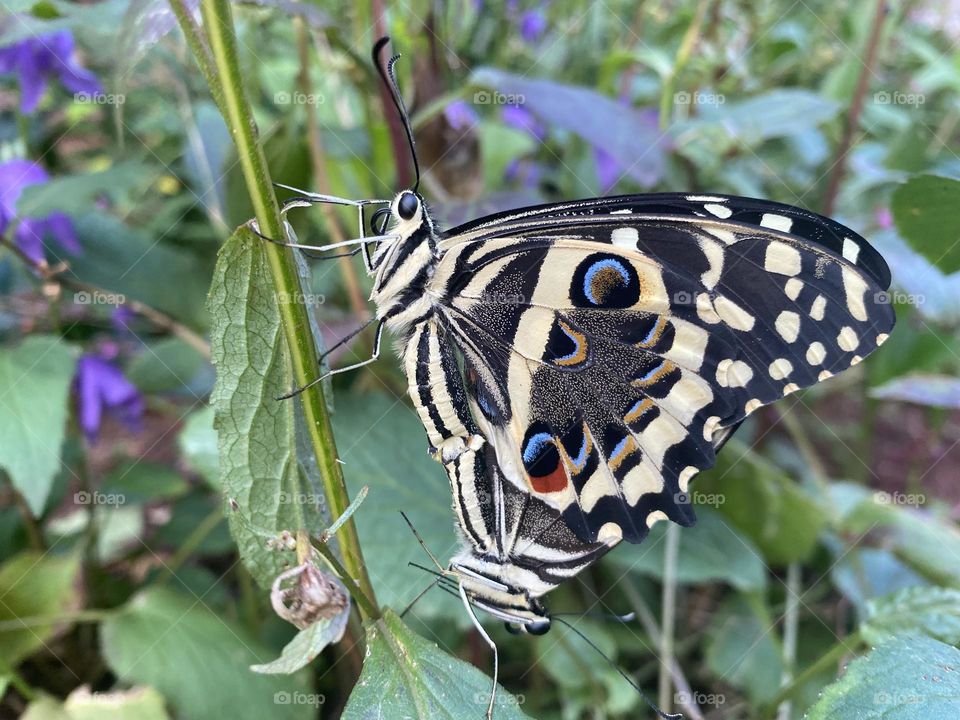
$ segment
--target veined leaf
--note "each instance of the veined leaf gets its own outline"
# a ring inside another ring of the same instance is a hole
[[[807,714],[807,720],[930,720],[934,718],[960,718],[960,650],[926,636],[904,636],[882,644],[869,654],[852,662],[841,679],[826,688],[820,699]]]
[[[113,672],[125,681],[146,684],[156,688],[170,701],[177,717],[185,719],[267,717],[277,720],[304,720],[315,715],[314,703],[304,702],[309,696],[308,674],[272,676],[253,673],[248,669],[251,663],[267,660],[273,654],[240,627],[214,613],[195,597],[180,594],[166,588],[156,588],[138,594],[103,622],[101,629],[102,652]],[[292,702],[294,693],[300,693],[304,701]]]
[[[408,718],[412,720],[460,720],[464,718],[482,718],[486,711],[491,689],[491,680],[477,668],[444,652],[436,645],[411,631],[396,614],[388,609],[383,618],[366,626],[367,653],[360,679],[353,691],[342,716],[343,720],[374,720],[380,718]],[[529,717],[520,711],[518,699],[498,687],[494,715],[497,720],[508,720]]]
[[[304,528],[316,535],[326,527],[322,490],[313,484],[312,473],[298,463],[296,413],[300,412],[298,401],[277,401],[276,397],[289,391],[294,382],[285,338],[262,241],[246,228],[241,228],[226,242],[219,255],[208,303],[213,322],[211,350],[218,377],[212,399],[218,436],[220,477],[224,494],[240,508],[235,512],[228,510],[231,529],[244,563],[262,587],[268,588],[290,558],[266,547],[264,533]]]
[[[866,617],[861,629],[866,642],[878,644],[898,635],[921,633],[952,645],[960,644],[960,590],[934,587],[911,587],[891,596],[870,600],[866,605]]]

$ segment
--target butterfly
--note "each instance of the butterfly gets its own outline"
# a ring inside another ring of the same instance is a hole
[[[606,197],[528,207],[484,217],[446,231],[439,227],[419,189],[419,168],[413,151],[417,183],[389,200],[354,201],[303,192],[284,208],[329,201],[358,207],[362,237],[364,207],[380,204],[372,220],[374,235],[310,250],[358,245],[372,279],[377,328],[373,357],[346,370],[377,360],[385,328],[395,337],[413,405],[425,429],[431,451],[447,472],[463,546],[442,573],[453,580],[469,613],[476,607],[528,633],[543,634],[552,621],[541,597],[588,567],[620,542],[641,543],[654,523],[666,519],[687,527],[695,522],[687,488],[696,474],[714,465],[717,452],[745,418],[759,408],[856,365],[886,340],[896,320],[887,295],[891,275],[883,257],[858,234],[830,218],[780,203],[715,194],[665,193]],[[374,47],[374,61],[404,122],[412,152],[415,143],[393,72],[396,55],[384,66],[379,59],[386,37]]]

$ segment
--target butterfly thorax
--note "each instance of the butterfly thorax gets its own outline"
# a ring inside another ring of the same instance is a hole
[[[398,336],[405,336],[411,327],[432,313],[433,302],[424,292],[438,262],[436,229],[421,197],[409,191],[404,191],[396,196],[391,206],[391,214],[395,224],[390,232],[396,239],[380,243],[373,258],[374,286],[371,297],[377,308],[377,317],[386,321],[387,326]],[[415,197],[417,202],[415,209],[401,206],[405,197]],[[412,211],[413,216],[404,217]]]

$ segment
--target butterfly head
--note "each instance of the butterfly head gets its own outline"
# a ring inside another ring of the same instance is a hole
[[[521,587],[510,584],[505,575],[509,574],[508,566],[486,561],[472,554],[462,554],[452,560],[449,570],[455,575],[472,605],[503,621],[511,633],[520,634],[542,635],[549,631],[551,624],[550,616],[540,600]]]

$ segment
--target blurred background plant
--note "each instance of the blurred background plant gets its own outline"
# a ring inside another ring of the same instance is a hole
[[[397,67],[417,131],[426,195],[445,227],[490,212],[538,202],[612,193],[685,190],[751,195],[829,212],[872,240],[891,263],[899,324],[887,345],[866,363],[751,419],[694,488],[700,524],[679,534],[677,555],[666,554],[662,524],[642,546],[625,546],[549,596],[551,610],[590,614],[575,625],[662,703],[695,718],[960,718],[960,533],[960,333],[960,7],[953,1],[748,3],[725,0],[661,2],[401,2],[394,5],[257,0],[234,5],[244,75],[273,178],[288,184],[354,198],[387,196],[411,181],[410,159],[367,56],[374,39],[388,32],[405,56]],[[0,715],[33,718],[339,716],[361,667],[358,628],[295,674],[253,674],[248,667],[276,657],[295,630],[275,616],[229,535],[209,398],[213,385],[206,298],[218,249],[233,229],[253,215],[231,139],[176,21],[200,22],[195,2],[7,0],[0,37]],[[395,359],[385,359],[333,382],[334,426],[349,487],[371,491],[354,517],[379,603],[402,610],[431,579],[406,563],[425,559],[397,511],[404,510],[442,561],[456,546],[447,482],[430,458]],[[544,638],[513,638],[491,623],[501,654],[501,681],[531,718],[643,717],[639,696],[591,647],[559,626]],[[328,346],[369,317],[368,280],[355,258],[313,263],[303,298]],[[405,618],[413,630],[488,672],[490,657],[456,601],[434,589]],[[292,215],[298,236],[322,243],[354,236],[355,217],[318,209]],[[369,355],[372,338],[364,333],[329,361],[347,365]],[[640,619],[624,626],[596,615],[629,611]],[[255,517],[257,524],[283,530],[275,515]]]

